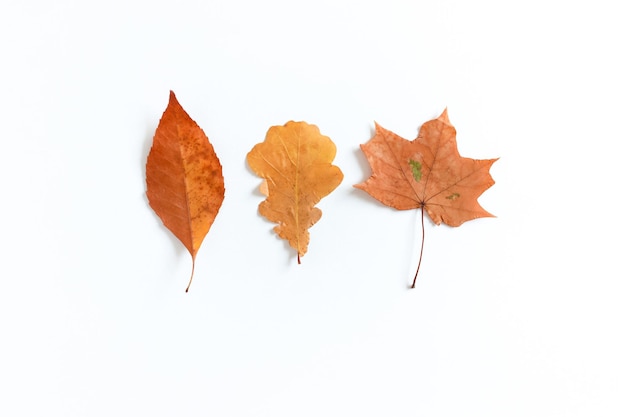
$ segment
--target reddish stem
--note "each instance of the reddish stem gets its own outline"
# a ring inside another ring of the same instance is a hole
[[[300,255],[298,251],[297,258],[297,263],[300,264],[301,264]]]
[[[416,281],[419,271],[421,264],[424,246],[425,235],[424,220],[424,206],[422,203],[421,212],[421,221],[422,235],[422,239],[420,253],[419,260],[416,272],[413,281],[411,288],[415,288]]]

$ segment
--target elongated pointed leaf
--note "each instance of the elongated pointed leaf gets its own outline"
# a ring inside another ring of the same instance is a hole
[[[170,92],[169,103],[156,130],[152,147],[148,156],[146,168],[147,195],[150,205],[166,226],[186,247],[192,258],[192,271],[190,285],[195,265],[195,257],[202,242],[214,221],[223,201],[225,191],[221,165],[208,138],[202,130],[189,116],[178,102],[173,92]]]

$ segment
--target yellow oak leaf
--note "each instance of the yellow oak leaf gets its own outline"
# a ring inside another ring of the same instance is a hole
[[[308,229],[321,218],[322,211],[315,206],[321,199],[332,192],[343,181],[343,174],[339,168],[331,164],[336,154],[336,147],[329,137],[322,135],[317,126],[303,122],[290,121],[283,126],[273,126],[268,130],[265,141],[254,146],[247,156],[247,161],[252,170],[264,180],[261,186],[261,192],[268,197],[259,206],[259,212],[269,220],[278,224],[274,229],[278,236],[288,241],[291,247],[297,251],[298,264],[307,250],[310,239]]]

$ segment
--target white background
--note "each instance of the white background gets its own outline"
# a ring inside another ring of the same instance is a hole
[[[327,0],[307,1],[47,1],[3,0],[0,9],[0,220],[0,416],[626,416],[624,225],[623,121],[625,113],[624,14],[618,2],[372,1]],[[479,219],[454,228],[426,223],[426,250],[416,290],[408,290],[419,250],[419,212],[389,209],[353,186],[371,174],[358,145],[371,138],[374,122],[412,140],[421,124],[447,109],[457,132],[461,155],[479,159],[500,157],[491,170],[496,182],[479,200],[496,218]],[[208,135],[223,165],[226,187],[225,202],[199,253],[192,290],[184,294],[191,267],[191,257],[149,208],[145,195],[145,160],[170,90]],[[271,224],[257,214],[259,179],[246,167],[245,156],[271,126],[299,119],[315,124],[338,145],[336,163],[346,175],[342,184],[319,204],[324,216],[312,229],[309,251],[298,266],[293,251],[273,234]]]

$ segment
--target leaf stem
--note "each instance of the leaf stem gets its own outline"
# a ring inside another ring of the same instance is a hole
[[[188,292],[193,279],[194,272],[195,268],[195,257],[192,257],[192,267],[191,276],[187,287],[185,291],[186,293]]]
[[[421,219],[422,239],[420,253],[419,260],[416,272],[413,281],[411,288],[415,288],[416,281],[419,271],[421,264],[424,246],[425,235],[424,220],[424,206],[422,203],[421,212]]]

